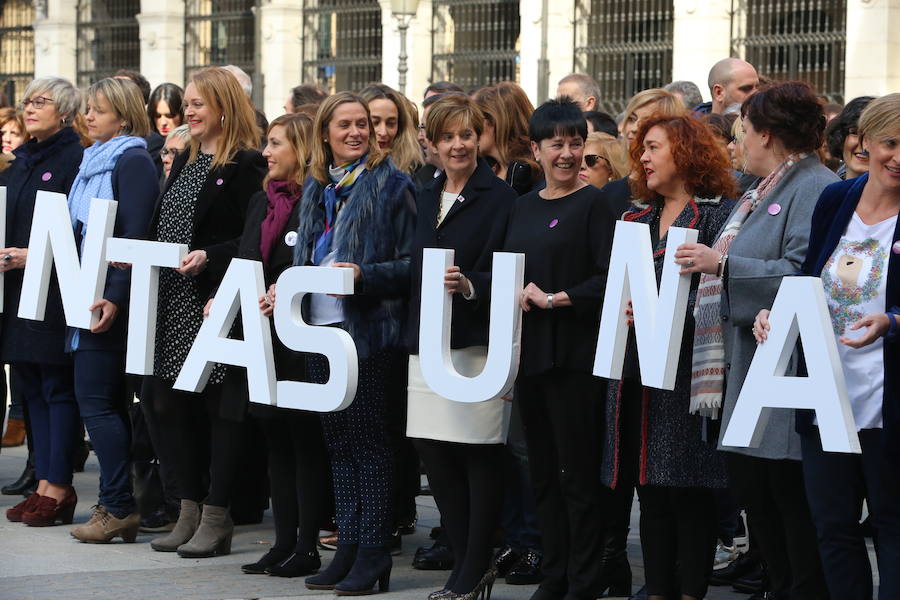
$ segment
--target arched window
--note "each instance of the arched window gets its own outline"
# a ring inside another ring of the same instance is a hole
[[[433,56],[431,81],[451,81],[468,90],[506,80],[518,81],[520,17],[518,0],[433,0]]]
[[[382,50],[382,33],[381,10],[378,0],[304,0],[303,19],[304,19],[302,81],[315,82],[329,92],[350,90],[357,91],[368,84],[381,80]]]
[[[757,68],[760,75],[778,80],[806,80],[822,95],[835,102],[842,102],[844,93],[844,72],[846,33],[846,0],[798,0],[774,2],[770,0],[733,0],[735,18],[732,36],[733,53],[742,56]]]
[[[140,53],[139,26],[135,16],[140,12],[140,0],[79,0],[77,8],[77,86],[85,87],[103,78],[111,76],[120,69],[140,71]]]
[[[253,10],[259,0],[186,0],[185,15],[185,75],[186,79],[194,72],[205,67],[215,65],[221,66],[231,64],[239,67],[253,78],[256,71],[256,22]]]
[[[32,3],[26,0],[0,0],[0,89],[10,104],[14,104],[21,100],[21,96],[28,84],[34,78],[34,33],[32,25],[35,15]]]
[[[622,110],[635,93],[649,88],[660,87],[671,81],[673,41],[673,0],[635,0],[628,2],[613,0],[576,0],[575,21],[576,32],[574,71],[591,75],[599,82],[602,92],[600,109],[614,114]]]

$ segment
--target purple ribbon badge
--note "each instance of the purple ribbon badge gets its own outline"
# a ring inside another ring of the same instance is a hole
[[[42,174],[41,179],[45,182],[49,181],[52,177],[52,173],[48,171]]]
[[[896,241],[892,246],[892,252],[895,254],[900,254],[900,241]]]
[[[770,215],[774,216],[779,214],[781,212],[781,208],[782,208],[779,204],[775,203],[774,203],[770,205],[769,204],[767,211]]]
[[[549,223],[549,228],[553,228],[558,224],[559,220],[555,218]]]
[[[219,186],[223,185],[224,181],[222,178],[218,178],[216,181],[216,185]]]

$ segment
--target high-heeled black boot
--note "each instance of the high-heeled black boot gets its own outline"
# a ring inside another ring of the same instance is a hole
[[[33,454],[29,452],[27,461],[23,471],[15,482],[0,488],[0,492],[4,495],[17,495],[30,496],[33,491],[36,490],[37,484],[33,459]]]
[[[389,592],[389,584],[392,565],[392,560],[389,550],[384,547],[365,547],[359,549],[357,556],[352,569],[345,578],[334,587],[335,595],[342,596],[368,595],[375,593],[374,586],[378,583],[378,592]]]
[[[346,577],[353,567],[355,563],[358,551],[358,545],[354,544],[338,544],[334,557],[326,569],[314,576],[310,577],[305,580],[305,584],[308,589],[317,590],[331,590]]]
[[[630,597],[632,589],[632,575],[627,556],[627,541],[632,503],[631,487],[627,492],[616,490],[611,499],[612,517],[606,524],[603,553],[601,557],[602,580],[600,591],[615,597],[621,596]]]

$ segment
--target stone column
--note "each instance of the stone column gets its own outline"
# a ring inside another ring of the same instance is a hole
[[[184,65],[185,5],[183,0],[141,0],[141,13],[136,16],[140,29],[141,55],[141,72],[154,87],[160,84],[170,82],[184,87]]]
[[[684,80],[693,81],[700,89],[705,100],[710,100],[710,93],[707,85],[709,70],[717,61],[730,56],[731,38],[730,0],[674,0],[673,65],[672,80]]]
[[[572,72],[574,60],[574,24],[575,4],[574,0],[546,0],[547,9],[546,39],[544,39],[543,14],[543,0],[520,0],[520,34],[519,38],[520,58],[520,84],[535,106],[548,98],[555,97],[558,80]]]
[[[431,83],[432,69],[432,35],[433,5],[431,0],[420,0],[416,15],[412,20],[407,34],[408,66],[406,96],[420,107],[425,88]]]
[[[294,0],[272,0],[259,9],[261,40],[261,56],[260,66],[263,84],[263,109],[270,121],[284,112],[284,104],[290,93],[291,89],[301,83],[302,57],[303,13],[302,4]]]
[[[847,24],[844,101],[863,95],[879,96],[900,90],[900,38],[896,35],[900,26],[900,0],[847,0]]]
[[[44,76],[57,76],[66,78],[75,83],[77,74],[76,52],[77,48],[77,0],[47,0],[43,2],[37,2],[34,24],[35,62],[34,69],[36,78]]]

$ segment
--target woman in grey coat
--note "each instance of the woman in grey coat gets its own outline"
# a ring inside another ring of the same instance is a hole
[[[675,256],[682,262],[694,261],[688,270],[702,272],[697,313],[692,384],[692,408],[702,412],[722,410],[722,433],[726,429],[757,346],[751,329],[758,310],[772,305],[783,276],[798,274],[807,251],[812,213],[822,189],[839,179],[820,163],[814,151],[821,146],[825,124],[822,105],[807,83],[785,82],[762,89],[746,100],[742,108],[746,171],[763,178],[757,187],[744,194],[712,248],[697,244],[684,244]],[[726,452],[730,484],[737,500],[747,510],[753,539],[757,540],[769,573],[772,593],[795,599],[823,599],[828,597],[803,484],[799,438],[791,410],[773,411],[758,448],[720,447]]]

